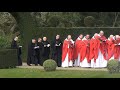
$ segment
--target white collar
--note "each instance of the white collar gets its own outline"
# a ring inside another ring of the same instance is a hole
[[[77,40],[81,40],[83,39],[80,39],[78,36]]]
[[[87,40],[85,37],[81,40]]]

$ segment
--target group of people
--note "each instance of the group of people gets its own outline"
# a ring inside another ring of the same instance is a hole
[[[60,38],[60,35],[56,35],[54,39],[51,43],[49,41],[48,43],[47,37],[39,38],[38,39],[38,40],[34,39],[33,38],[28,46],[28,52],[27,63],[30,67],[33,64],[37,65],[35,66],[39,65],[43,66],[44,61],[48,59],[52,59],[56,61],[58,67],[85,67],[100,68],[104,68],[107,66],[107,62],[112,59],[119,60],[120,60],[120,36],[118,35],[110,35],[108,38],[108,39],[104,36],[104,32],[102,31],[99,32],[101,33],[95,33],[93,37],[90,38],[90,35],[88,34],[84,36],[82,35],[84,34],[80,34],[78,38],[74,41],[72,40],[72,36],[70,35],[68,35],[66,39],[62,42]],[[20,56],[19,54],[18,57],[19,65],[21,65],[21,61]],[[20,50],[21,48],[22,47],[18,47],[18,53],[21,54]],[[18,38],[14,38],[14,42],[15,44]]]
[[[43,66],[44,61],[45,61],[51,58],[52,59],[56,61],[58,67],[61,67],[61,62],[62,48],[62,41],[60,39],[60,35],[56,35],[55,39],[50,43],[48,42],[47,37],[43,37],[43,40],[42,38],[38,38],[38,40],[34,39],[32,39],[32,40],[28,47],[28,52],[27,63],[30,67],[33,63],[34,64],[37,66],[38,65]],[[50,52],[51,50],[51,54]]]
[[[68,67],[73,66],[84,67],[101,68],[105,68],[107,66],[107,62],[110,60],[115,59],[113,60],[118,60],[119,62],[120,58],[120,36],[118,35],[114,35],[116,36],[110,35],[108,38],[108,39],[104,36],[104,32],[102,31],[99,32],[101,33],[95,33],[93,37],[90,40],[90,36],[88,33],[87,35],[83,37],[83,36],[81,33],[74,43],[73,39],[72,41],[71,35],[67,35],[69,36],[64,40],[63,44],[62,57],[62,67]]]

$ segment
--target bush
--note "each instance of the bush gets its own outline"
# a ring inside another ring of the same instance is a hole
[[[15,68],[17,65],[17,50],[15,49],[3,49],[1,50],[0,51],[0,68]]]
[[[44,70],[47,71],[55,71],[57,66],[56,62],[54,60],[50,59],[48,60],[46,60],[43,64]]]
[[[59,25],[60,21],[59,22],[60,17],[54,16],[53,16],[49,18],[48,21],[48,26],[53,27],[57,27]]]
[[[0,48],[10,48],[11,44],[11,40],[10,36],[0,36]]]
[[[110,73],[118,73],[119,71],[119,61],[113,59],[113,60],[108,61],[107,68]]]
[[[95,20],[93,16],[88,16],[84,18],[84,22],[85,26],[89,27],[93,27],[95,23]]]

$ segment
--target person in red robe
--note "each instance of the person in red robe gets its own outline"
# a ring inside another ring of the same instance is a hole
[[[64,40],[63,44],[62,53],[62,67],[66,67],[73,66],[73,55],[74,51],[73,53],[74,49],[74,41],[72,39],[71,35],[67,35],[69,36]]]
[[[110,60],[114,59],[114,49],[115,45],[114,42],[115,42],[113,34],[112,36],[111,34],[106,42],[107,46],[107,55],[106,60]]]
[[[118,35],[115,36],[115,41],[114,54],[114,59],[116,60],[120,60],[120,36]]]
[[[101,55],[102,55],[100,49],[100,43],[101,43],[100,39],[100,35],[97,33],[96,32],[90,41],[90,54],[89,58],[91,61],[91,67],[95,68],[99,68],[102,67],[102,62],[101,64],[102,60]]]
[[[104,58],[104,60],[106,60],[107,52],[107,46],[106,42],[107,38],[104,36],[104,32],[102,31],[101,30],[99,34],[100,36],[100,42],[101,40],[100,46],[100,50]]]
[[[80,66],[80,56],[81,44],[83,36],[81,33],[78,38],[77,38],[75,42],[74,54],[74,58],[75,62],[74,60],[74,66]]]
[[[97,34],[95,34],[93,39],[91,39],[90,46],[90,55],[91,63],[91,67],[98,68],[103,68],[107,66],[107,62],[106,58],[107,54],[107,46],[106,48],[107,44],[106,46],[106,40],[107,40],[105,36],[104,37],[104,32],[102,31],[101,30],[99,34],[95,33]]]
[[[81,45],[80,55],[80,59],[81,65],[79,66],[84,67],[90,67],[90,61],[89,57],[90,51],[90,38],[89,40],[90,36],[88,33],[82,40]]]

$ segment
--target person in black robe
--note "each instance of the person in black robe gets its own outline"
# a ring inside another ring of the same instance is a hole
[[[61,62],[62,57],[61,59],[62,55],[62,46],[63,44],[61,40],[60,39],[60,35],[56,35],[55,39],[52,41],[51,46],[52,56],[51,54],[52,57],[51,58],[56,61],[58,67],[61,67],[61,64],[62,60]]]
[[[36,40],[34,39],[33,38],[31,43],[30,41],[30,44],[28,46],[28,52],[27,61],[27,65],[32,66],[30,65],[35,64],[36,67],[38,64],[37,55],[36,51],[38,47],[39,48],[36,44]]]
[[[42,42],[43,46],[42,50],[43,49],[42,53],[41,62],[41,66],[43,66],[44,61],[48,59],[49,59],[50,49],[50,43],[48,42],[46,37],[43,37],[43,41]]]
[[[37,56],[38,64],[41,65],[41,57],[43,45],[42,43],[42,39],[40,38],[38,38],[37,45],[38,46],[40,47],[35,51],[37,52]]]
[[[21,49],[22,46],[20,46],[17,44],[18,38],[18,36],[17,36],[12,40],[11,47],[13,49],[17,49],[17,53],[18,61],[18,66],[22,66],[22,62],[21,55],[22,54]]]

